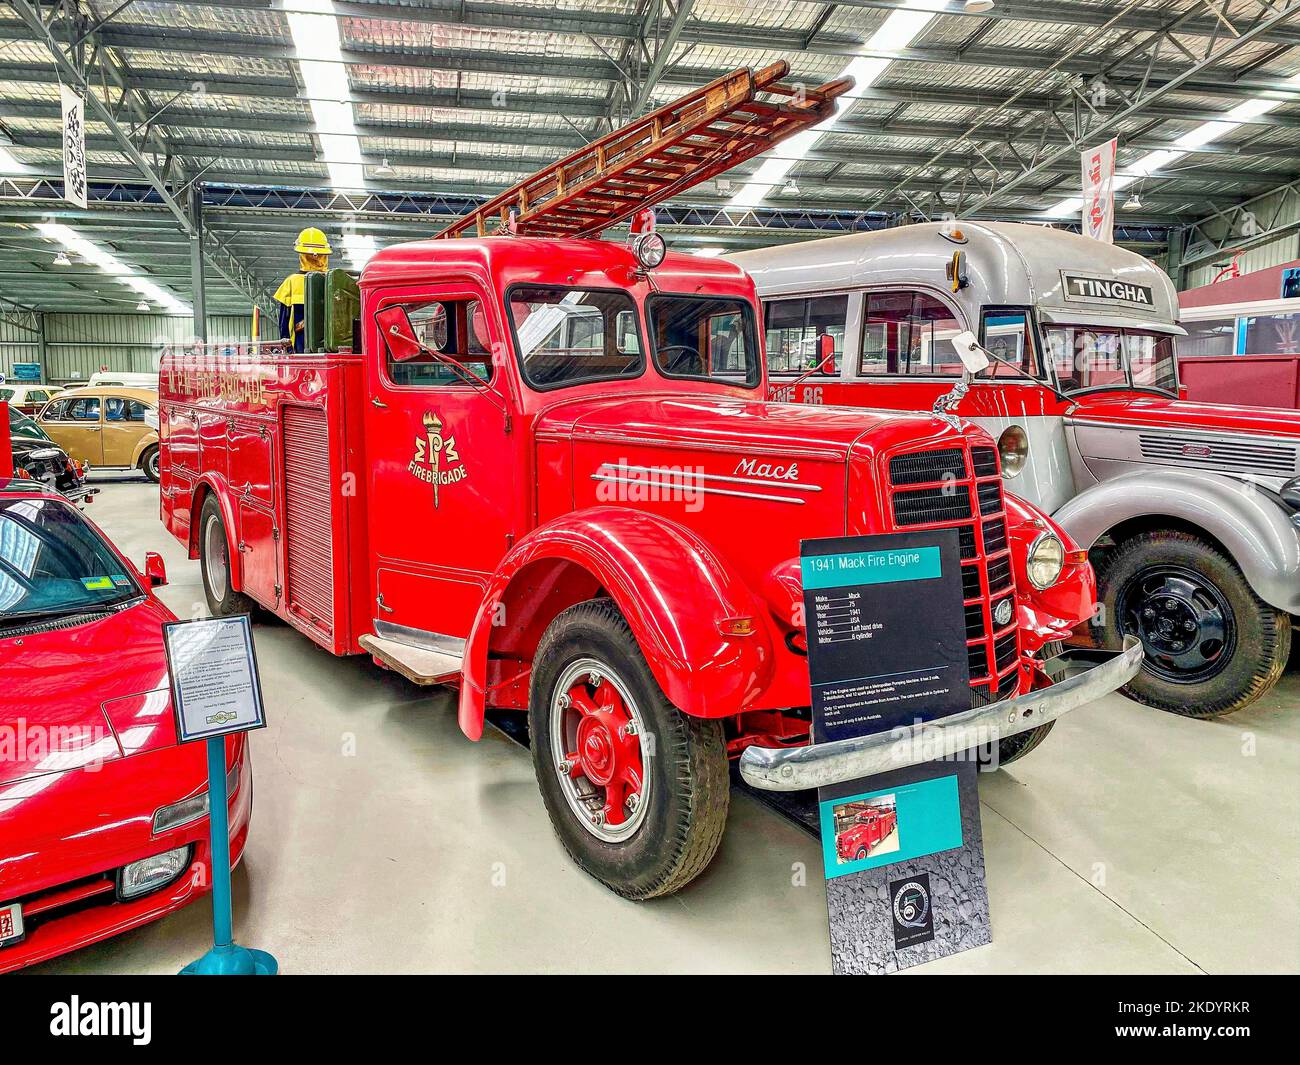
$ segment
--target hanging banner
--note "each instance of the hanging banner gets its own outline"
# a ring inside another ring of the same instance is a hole
[[[1114,184],[1117,144],[1117,139],[1113,139],[1081,153],[1081,163],[1083,198],[1082,215],[1082,231],[1085,235],[1104,242],[1113,243],[1114,214]]]
[[[60,84],[62,107],[62,135],[65,200],[83,209],[87,209],[87,180],[85,146],[84,101],[72,89]]]

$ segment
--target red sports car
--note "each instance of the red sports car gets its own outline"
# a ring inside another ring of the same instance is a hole
[[[0,973],[44,960],[164,916],[204,895],[210,886],[205,745],[176,743],[161,625],[175,617],[151,591],[166,580],[160,556],[149,554],[142,576],[68,500],[34,481],[0,478]],[[244,736],[227,739],[232,861],[242,854],[251,812],[251,779]]]
[[[880,807],[857,814],[853,823],[838,834],[836,838],[837,853],[841,862],[865,859],[872,849],[890,835],[897,823],[896,809],[892,807]]]

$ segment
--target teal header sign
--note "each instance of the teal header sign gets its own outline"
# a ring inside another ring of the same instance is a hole
[[[819,555],[806,555],[801,558],[802,587],[806,590],[933,579],[943,575],[939,546],[919,547]]]

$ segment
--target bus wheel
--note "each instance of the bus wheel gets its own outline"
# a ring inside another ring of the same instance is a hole
[[[639,900],[676,892],[702,872],[717,850],[725,825],[729,799],[729,777],[721,723],[687,717],[670,704],[654,678],[626,622],[610,600],[600,599],[574,605],[557,616],[543,635],[535,655],[530,690],[529,719],[535,773],[550,820],[566,851],[583,870],[623,897]]]
[[[233,589],[227,535],[216,498],[209,493],[200,511],[199,528],[199,551],[204,590],[210,614],[215,617],[226,617],[252,612],[256,604],[251,598]]]
[[[1143,670],[1122,691],[1139,702],[1185,716],[1207,719],[1234,712],[1253,702],[1277,683],[1285,668],[1292,638],[1289,617],[1258,599],[1232,560],[1202,539],[1186,532],[1167,530],[1142,534],[1118,545],[1098,573],[1102,634],[1107,645],[1118,649],[1125,634],[1141,638],[1145,652]]]

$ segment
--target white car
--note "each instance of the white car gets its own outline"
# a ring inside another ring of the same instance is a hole
[[[0,402],[6,402],[13,408],[24,414],[31,416],[41,409],[48,400],[61,389],[56,386],[36,383],[36,384],[5,383],[0,385]]]

